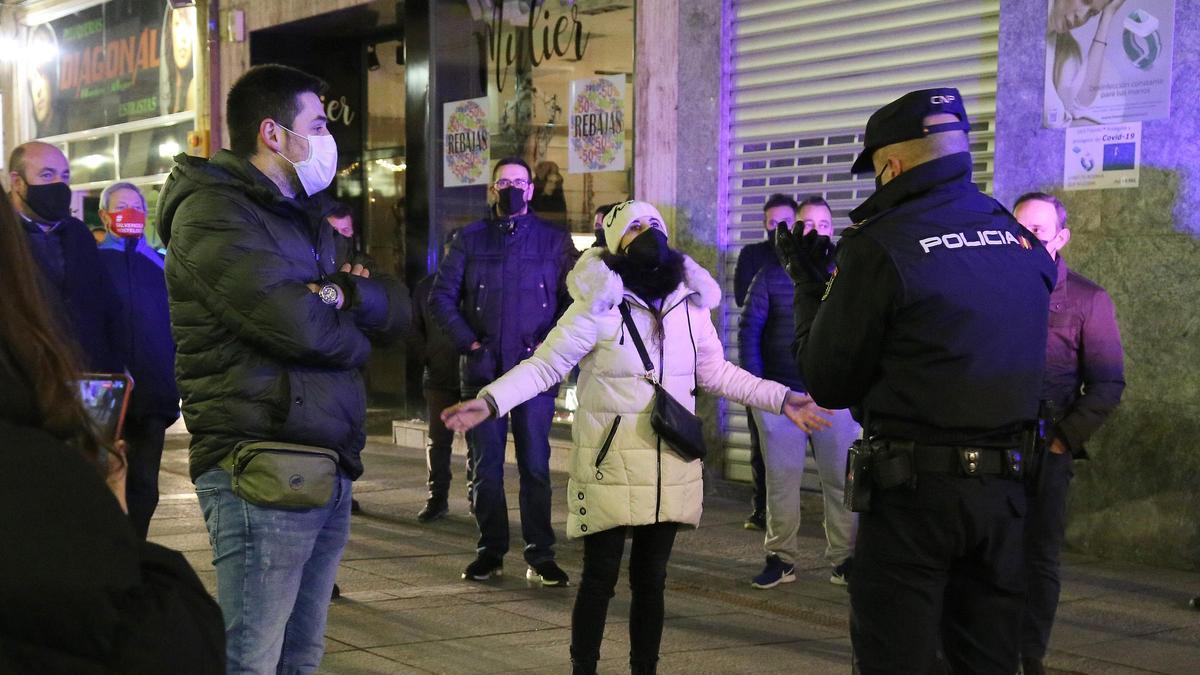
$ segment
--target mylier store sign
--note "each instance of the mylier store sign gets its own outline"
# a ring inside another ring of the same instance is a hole
[[[114,0],[30,29],[28,53],[41,56],[31,60],[26,70],[28,108],[39,137],[84,130],[194,109],[194,58],[197,33],[195,7],[172,10],[166,0]]]

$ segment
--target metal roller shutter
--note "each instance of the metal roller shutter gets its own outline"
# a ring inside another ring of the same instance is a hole
[[[818,193],[830,202],[838,232],[850,224],[846,214],[873,191],[872,177],[853,178],[848,169],[861,146],[863,129],[870,112],[908,91],[933,86],[956,86],[961,92],[972,123],[971,142],[976,164],[975,181],[990,192],[993,161],[999,6],[998,0],[731,0],[727,28],[731,41],[723,104],[726,123],[722,151],[722,194],[725,252],[721,277],[725,293],[724,333],[727,356],[737,362],[738,311],[732,293],[733,269],[742,246],[764,240],[761,208],[770,193],[790,193],[797,199]],[[725,413],[726,477],[749,481],[749,437],[743,408],[731,404]]]

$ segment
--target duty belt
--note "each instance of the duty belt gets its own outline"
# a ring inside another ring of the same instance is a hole
[[[1008,449],[986,448],[967,446],[939,446],[918,444],[913,447],[913,468],[918,473],[947,473],[971,476],[986,475],[1001,475],[1017,477],[1021,476],[1022,460],[1021,452],[1017,448]]]

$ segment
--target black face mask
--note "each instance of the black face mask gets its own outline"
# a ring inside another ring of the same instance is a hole
[[[497,206],[501,214],[505,216],[515,215],[525,209],[527,203],[524,194],[524,188],[508,187],[499,191]]]
[[[651,269],[659,267],[667,261],[670,251],[666,235],[659,229],[650,229],[637,236],[625,249],[624,254],[633,262],[642,267]]]
[[[47,223],[57,223],[70,217],[70,205],[72,193],[68,184],[61,182],[41,185],[27,185],[27,191],[23,199],[32,211]]]
[[[877,191],[883,187],[882,176],[883,172],[888,168],[885,166],[875,177],[875,187]]]

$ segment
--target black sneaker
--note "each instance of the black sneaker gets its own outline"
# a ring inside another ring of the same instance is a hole
[[[466,580],[481,581],[485,581],[494,576],[501,576],[503,573],[503,562],[501,558],[485,553],[480,553],[474,561],[466,567],[462,575],[462,579]]]
[[[784,563],[777,555],[771,554],[766,557],[764,570],[751,581],[752,587],[758,589],[772,589],[782,583],[793,583],[796,579],[794,564]]]
[[[830,578],[830,583],[839,586],[848,586],[850,573],[851,571],[853,558],[852,557],[845,560],[834,568]]]
[[[446,500],[440,499],[430,498],[424,507],[417,515],[418,521],[422,523],[428,523],[442,518],[448,515],[448,505]]]
[[[745,530],[765,531],[766,527],[765,512],[756,510],[748,516],[743,525]]]
[[[558,566],[554,560],[548,560],[530,566],[527,570],[526,576],[527,580],[539,582],[545,587],[565,587],[569,586],[569,576]]]

